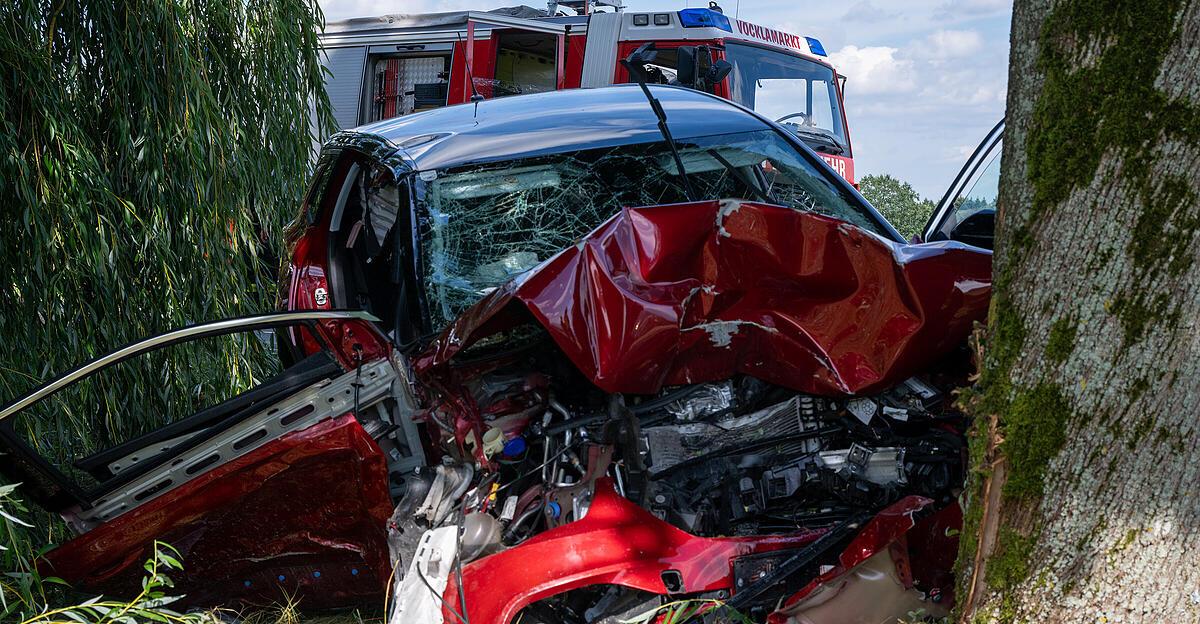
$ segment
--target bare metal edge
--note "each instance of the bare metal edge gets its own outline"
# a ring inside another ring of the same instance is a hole
[[[378,322],[378,318],[364,311],[308,311],[304,312],[286,312],[227,319],[190,326],[154,336],[126,346],[91,361],[43,385],[30,394],[0,409],[0,422],[67,386],[83,379],[106,367],[150,350],[172,343],[210,334],[230,333],[305,321],[357,319]]]

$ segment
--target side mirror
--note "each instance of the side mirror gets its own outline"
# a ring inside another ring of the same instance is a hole
[[[704,91],[711,91],[714,86],[730,74],[733,68],[731,64],[724,60],[713,61],[712,49],[706,46],[683,46],[676,49],[676,64],[677,76],[674,84]]]
[[[698,88],[698,84],[701,75],[698,56],[698,48],[694,46],[683,46],[676,49],[676,71],[677,75],[675,83],[679,85],[691,88]]]
[[[994,245],[995,219],[995,211],[991,209],[984,209],[971,214],[953,228],[948,238],[973,246],[992,250]]]
[[[732,72],[733,67],[731,63],[723,59],[713,62],[706,76],[706,80],[710,85],[714,85],[722,81]]]
[[[628,55],[625,59],[621,60],[621,64],[626,68],[635,82],[642,83],[651,82],[650,77],[646,70],[645,65],[652,63],[657,59],[658,52],[654,42],[649,42],[640,46]]]

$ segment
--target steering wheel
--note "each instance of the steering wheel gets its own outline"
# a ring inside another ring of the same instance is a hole
[[[796,112],[784,116],[774,121],[777,123],[782,123],[790,119],[797,117],[804,117],[807,122],[808,115],[803,112]]]

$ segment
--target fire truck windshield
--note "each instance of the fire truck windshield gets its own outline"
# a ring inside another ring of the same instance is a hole
[[[726,59],[734,66],[730,77],[731,99],[785,125],[818,152],[847,156],[851,156],[833,70],[829,67],[796,55],[750,45],[726,42]]]

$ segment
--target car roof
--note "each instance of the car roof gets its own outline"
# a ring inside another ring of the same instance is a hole
[[[440,108],[364,125],[350,132],[361,137],[381,139],[402,150],[412,166],[420,170],[440,169],[470,163],[512,159],[560,152],[661,140],[657,119],[641,89],[634,84],[592,89],[572,89],[536,94],[504,97]],[[770,125],[740,106],[708,94],[680,87],[653,85],[650,90],[660,100],[668,118],[670,131],[676,139],[768,129]]]

